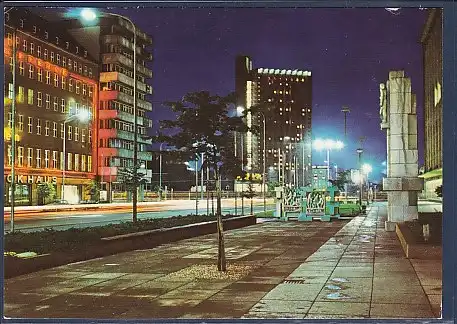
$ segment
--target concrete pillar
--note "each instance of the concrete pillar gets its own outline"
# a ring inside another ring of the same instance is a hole
[[[388,219],[385,224],[385,230],[394,232],[396,223],[418,219],[417,196],[423,187],[423,180],[418,177],[417,119],[415,95],[411,93],[411,80],[405,76],[404,71],[390,71],[388,83],[380,85],[380,103],[381,129],[386,130],[387,140],[387,177],[383,179],[383,190],[388,192]]]

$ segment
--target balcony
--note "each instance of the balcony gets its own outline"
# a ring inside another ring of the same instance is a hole
[[[122,130],[114,129],[99,129],[99,139],[104,139],[117,138],[122,139],[133,142],[134,140],[134,134],[135,133]],[[148,145],[152,144],[152,139],[144,139],[142,135],[138,135],[137,138],[138,143],[148,144]]]
[[[122,73],[118,72],[101,72],[100,75],[100,82],[105,82],[118,81],[122,83],[126,84],[132,87],[134,86],[134,79]],[[146,84],[139,81],[137,81],[137,89],[141,91],[145,92],[149,94],[152,94],[152,87]]]
[[[141,38],[150,45],[151,43],[152,45],[152,38],[137,28],[136,29],[136,34],[138,35],[136,36]],[[131,24],[131,23],[119,18],[118,20],[118,24],[122,26],[128,30],[133,33],[133,28]]]
[[[102,54],[102,62],[105,64],[110,64],[118,62],[127,67],[133,68],[133,60],[130,59],[124,55],[119,53],[104,53],[106,54]],[[138,72],[148,77],[148,78],[152,78],[153,74],[151,70],[144,66],[140,64],[137,64],[137,72]]]
[[[99,167],[98,170],[100,176],[106,176],[110,177],[111,176],[115,177],[117,174],[118,167],[110,167],[102,166],[104,167]]]
[[[133,123],[134,123],[134,116],[131,114],[113,109],[111,110],[100,110],[99,113],[99,119],[102,120],[117,119],[128,122]],[[144,120],[143,117],[137,116],[137,124],[141,126],[145,125],[144,124]]]
[[[128,40],[124,37],[119,35],[103,35],[102,40],[103,44],[114,44],[123,46],[133,51],[133,42],[132,42]],[[143,56],[148,60],[152,60],[153,58],[151,53],[149,53],[143,49],[139,45],[138,47],[137,45],[136,50],[137,55],[139,55]]]
[[[128,104],[133,105],[133,96],[128,95],[122,92],[114,90],[102,90],[99,97],[101,101],[118,100]],[[145,110],[152,111],[152,104],[149,102],[139,99],[137,99],[137,107]]]
[[[133,150],[124,149],[122,148],[118,148],[117,151],[116,156],[118,156],[124,158],[132,158],[133,160]],[[139,160],[152,161],[152,152],[138,151],[137,154],[137,156]]]

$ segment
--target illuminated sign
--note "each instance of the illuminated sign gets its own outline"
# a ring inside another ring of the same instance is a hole
[[[46,183],[44,182],[56,184],[57,182],[57,177],[55,176],[44,176],[24,175],[16,175],[15,178],[15,183],[22,184],[33,184]],[[12,176],[13,175],[9,174],[5,177],[7,183],[11,183],[12,181]]]

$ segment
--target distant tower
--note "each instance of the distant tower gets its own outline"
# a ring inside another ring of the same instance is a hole
[[[350,113],[350,110],[348,106],[343,106],[341,112],[345,113],[344,114],[344,131],[345,141],[347,138],[347,114]]]

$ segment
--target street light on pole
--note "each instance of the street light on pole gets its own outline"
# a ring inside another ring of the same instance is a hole
[[[327,181],[331,180],[330,179],[330,150],[335,149],[341,149],[344,147],[344,143],[338,140],[336,141],[329,139],[324,140],[320,139],[316,139],[313,144],[314,144],[315,149],[320,150],[325,149],[327,153]]]
[[[136,94],[137,86],[137,79],[136,75],[137,65],[136,54],[137,50],[136,45],[136,27],[132,20],[122,15],[114,13],[106,12],[101,12],[99,16],[108,16],[117,17],[128,21],[131,25],[133,29],[133,80],[134,78],[133,87],[133,104],[134,126],[133,132],[134,136],[133,165],[136,171],[137,170],[138,158],[138,150],[137,117],[137,92]],[[136,183],[138,177],[135,177],[135,181],[133,193],[132,206],[133,221],[136,222],[137,218],[137,191],[138,183]],[[93,10],[88,8],[86,8],[81,11],[81,16],[83,20],[88,21],[95,21],[97,17],[97,13]]]
[[[367,190],[367,205],[369,201],[368,197],[369,189],[369,174],[372,170],[372,166],[368,164],[363,164],[362,167],[363,174],[367,175],[366,176]],[[363,175],[362,174],[362,179],[363,179]],[[363,184],[363,180],[362,181]]]
[[[363,184],[362,165],[362,156],[363,150],[362,148],[358,148],[356,151],[358,154],[359,175],[359,187],[360,185],[359,194],[359,201],[360,207],[362,204],[362,194]]]
[[[90,118],[90,114],[88,110],[81,110],[78,114],[72,115],[68,117],[64,120],[63,127],[63,149],[62,174],[61,195],[61,200],[64,201],[65,195],[65,187],[66,163],[66,124],[71,121],[78,120],[82,122],[87,122]]]
[[[263,118],[263,164],[262,183],[263,202],[264,208],[264,216],[266,213],[266,192],[265,188],[266,172],[266,119],[264,113],[260,112],[259,113]]]

